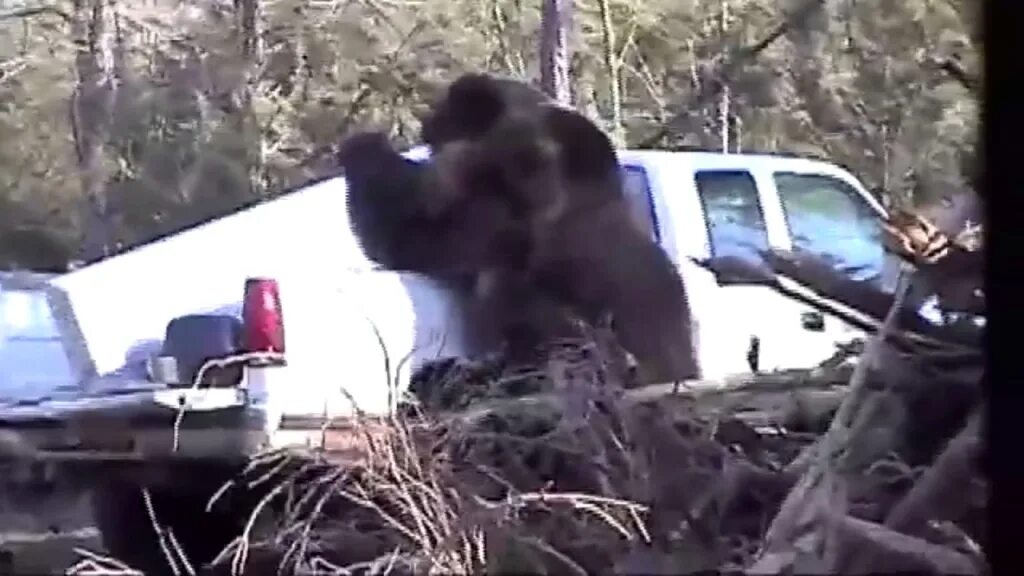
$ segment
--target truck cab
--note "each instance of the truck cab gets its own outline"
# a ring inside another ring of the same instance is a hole
[[[883,250],[880,224],[886,211],[849,172],[827,162],[771,155],[626,150],[620,153],[628,198],[638,223],[654,237],[678,267],[686,286],[697,328],[698,355],[704,378],[716,379],[751,370],[751,361],[763,371],[811,368],[835,352],[836,345],[863,335],[863,330],[760,281],[715,271],[710,265],[715,259],[732,258],[759,267],[765,251],[801,249],[830,262],[854,280],[875,279],[883,290],[894,290],[896,264]]]

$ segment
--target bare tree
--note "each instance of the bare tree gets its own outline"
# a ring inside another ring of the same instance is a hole
[[[700,109],[721,95],[727,84],[742,67],[751,62],[760,54],[789,32],[800,27],[824,6],[826,0],[806,0],[787,14],[783,19],[756,43],[731,50],[727,57],[713,69],[708,69],[699,74],[699,88],[687,97],[674,116],[667,122],[663,123],[655,133],[644,139],[640,146],[647,147],[656,145],[668,136],[690,125],[697,116],[694,112]]]
[[[616,143],[622,131],[629,146],[723,148],[825,155],[853,169],[869,186],[892,191],[915,190],[914,202],[949,194],[977,172],[976,116],[984,80],[980,64],[977,6],[966,1],[896,3],[882,14],[874,3],[851,0],[789,0],[777,5],[726,0],[699,3],[545,0],[467,0],[447,4],[383,1],[324,3],[235,0],[214,3],[106,0],[21,1],[0,8],[0,213],[0,233],[42,222],[65,230],[57,236],[77,250],[88,228],[88,259],[113,251],[115,242],[133,243],[172,231],[330,171],[336,139],[357,125],[390,124],[397,138],[406,140],[443,79],[465,69],[480,69],[543,80],[550,94],[597,117]],[[543,70],[528,66],[543,46]],[[107,126],[108,103],[117,97],[112,122]]]
[[[721,145],[723,153],[729,153],[730,113],[731,96],[727,78],[722,78],[721,96],[719,105]],[[729,21],[729,0],[721,0],[721,12],[719,26],[719,35],[724,44],[728,31]]]
[[[616,48],[615,30],[611,15],[611,9],[609,0],[599,0],[599,4],[602,22],[603,56],[609,83],[609,91],[611,103],[611,139],[617,147],[625,146],[625,138],[623,130],[621,82],[621,58],[617,55]]]
[[[572,24],[572,0],[542,0],[542,12],[540,54],[540,66],[541,86],[545,93],[564,105],[571,106],[573,102],[569,70],[570,56],[568,44],[568,34]]]
[[[75,57],[76,86],[72,94],[69,111],[83,195],[83,220],[84,236],[81,248],[82,260],[91,261],[106,256],[113,247],[114,233],[110,221],[105,192],[108,177],[104,159],[105,146],[110,136],[113,111],[117,95],[118,81],[116,75],[114,5],[110,0],[73,0],[71,19],[71,33],[76,52]]]
[[[265,187],[264,169],[265,161],[265,152],[261,129],[253,107],[253,96],[261,75],[264,61],[264,52],[262,28],[262,16],[259,0],[234,0],[235,16],[240,45],[243,71],[242,80],[236,88],[235,101],[240,122],[240,131],[251,154],[247,166],[250,194],[261,195]]]

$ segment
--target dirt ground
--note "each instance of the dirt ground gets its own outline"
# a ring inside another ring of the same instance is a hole
[[[20,477],[14,480],[7,466],[0,465],[0,576],[17,575],[62,574],[81,559],[74,548],[81,548],[103,555],[104,550],[93,521],[89,493],[83,485],[69,486],[63,479],[48,477]],[[334,462],[343,462],[358,458],[358,442],[349,428],[323,430],[294,430],[281,435],[285,442],[295,446],[317,446],[325,444]]]
[[[13,536],[13,540],[0,545],[0,574],[24,575],[63,574],[80,559],[75,552],[75,548],[82,548],[102,553],[102,549],[97,532],[93,527],[64,533],[4,534],[1,538]]]
[[[83,492],[63,495],[58,493],[42,494],[29,494],[25,492],[7,490],[0,504],[0,575],[13,574],[62,574],[78,560],[74,548],[79,547],[102,553],[98,531],[92,526],[92,515],[87,494]],[[28,508],[24,505],[29,502],[37,504]]]

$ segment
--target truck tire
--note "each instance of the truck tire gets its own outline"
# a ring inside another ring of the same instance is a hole
[[[170,530],[196,573],[210,562],[236,537],[241,534],[246,520],[257,501],[249,494],[227,493],[210,512],[205,511],[208,501],[224,483],[233,477],[240,468],[221,463],[191,463],[174,466],[172,477],[149,489],[150,497],[156,517],[164,531]],[[168,564],[146,506],[142,492],[143,483],[110,473],[94,487],[91,502],[94,522],[109,555],[150,576],[175,573]]]
[[[230,356],[241,352],[241,341],[242,325],[240,319],[226,315],[197,315],[178,316],[167,324],[161,355],[175,357],[178,364],[180,385],[191,386],[201,366],[210,359]],[[242,377],[242,365],[234,365],[221,368],[213,368],[205,374],[203,384],[213,387],[230,387],[238,384]]]

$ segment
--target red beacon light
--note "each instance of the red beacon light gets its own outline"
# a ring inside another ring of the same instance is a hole
[[[280,355],[279,359],[268,358],[250,363],[259,365],[282,364],[285,351],[284,325],[278,284],[276,280],[261,278],[250,278],[246,280],[242,314],[243,326],[243,347],[246,352],[267,353],[267,356]]]

